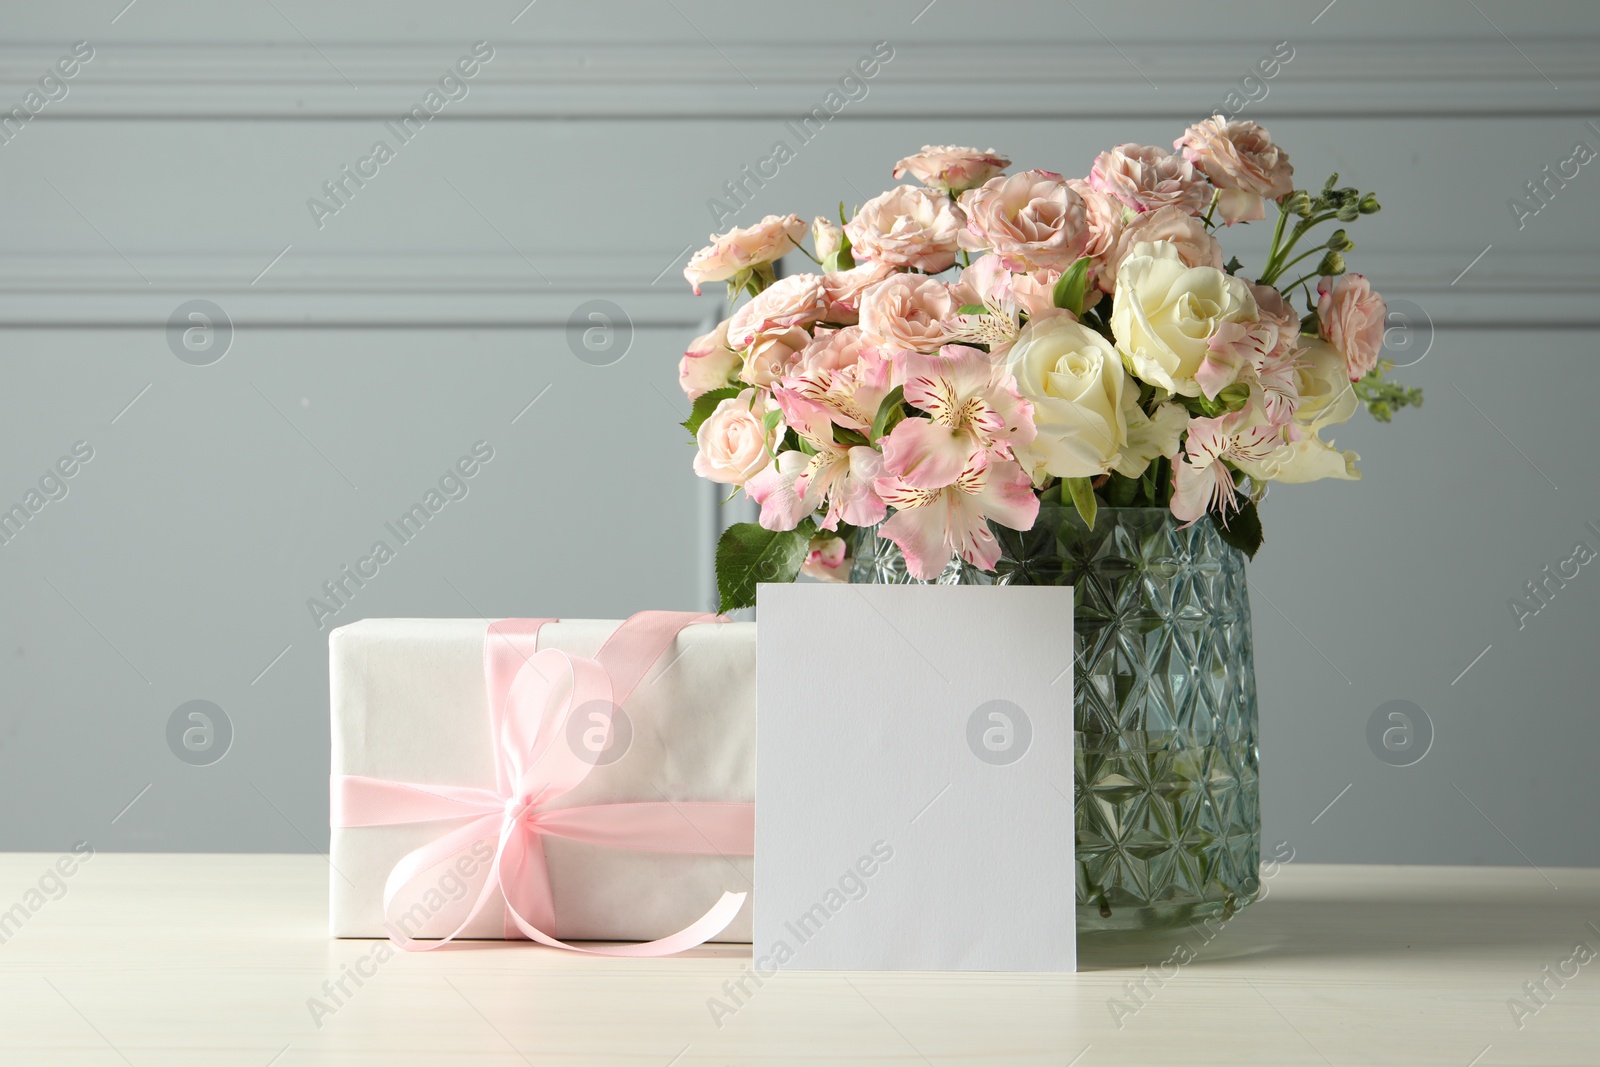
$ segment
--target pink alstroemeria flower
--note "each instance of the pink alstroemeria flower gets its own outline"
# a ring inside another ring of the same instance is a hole
[[[1032,529],[1040,506],[1026,473],[1015,460],[996,460],[981,452],[948,486],[933,489],[916,487],[893,475],[877,480],[877,494],[897,511],[880,527],[879,534],[899,545],[911,576],[924,581],[936,579],[954,554],[973,565],[992,571],[1000,556],[1000,547],[989,525],[990,519],[1016,531]]]
[[[746,482],[746,493],[762,507],[758,522],[764,528],[776,531],[793,530],[805,517],[827,505],[821,528],[834,531],[841,520],[853,526],[871,526],[883,520],[887,508],[874,489],[883,472],[883,457],[876,449],[864,445],[846,446],[833,441],[833,423],[825,407],[783,387],[783,403],[795,415],[790,427],[815,450],[815,455],[796,450],[780,452],[772,465]]]
[[[1012,459],[1012,446],[1029,444],[1036,435],[1032,404],[1020,395],[1014,378],[986,352],[962,345],[945,345],[937,357],[904,352],[901,356],[905,370],[904,400],[928,414],[929,418],[910,418],[896,425],[883,441],[885,469],[916,489],[935,489],[952,484],[971,466],[975,456],[991,452],[996,459]]]
[[[821,408],[828,420],[840,426],[863,432],[870,430],[882,401],[891,390],[892,364],[874,349],[862,348],[854,364],[837,369],[820,366],[806,366],[804,361],[773,386],[773,396],[781,409],[795,411],[789,425],[797,426],[808,421],[813,408]],[[832,437],[831,428],[818,427],[817,436],[831,445]]]
[[[1213,400],[1229,385],[1242,382],[1250,387],[1252,399],[1259,404],[1262,414],[1274,426],[1282,426],[1290,421],[1299,402],[1295,373],[1298,363],[1288,337],[1272,322],[1262,321],[1254,323],[1222,322],[1208,344],[1208,351],[1195,376],[1204,396]]]
[[[1232,471],[1224,461],[1260,462],[1284,445],[1282,427],[1266,424],[1242,425],[1251,409],[1247,409],[1214,418],[1194,418],[1189,421],[1188,435],[1182,455],[1174,462],[1174,491],[1170,505],[1172,513],[1188,526],[1213,509],[1223,516],[1238,508]]]

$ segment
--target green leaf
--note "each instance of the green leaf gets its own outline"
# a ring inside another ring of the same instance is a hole
[[[883,400],[874,418],[869,437],[874,442],[905,417],[902,406],[903,398],[903,386],[896,386]]]
[[[1072,264],[1059,278],[1053,290],[1053,302],[1055,306],[1070,311],[1076,316],[1082,314],[1088,287],[1088,271],[1090,263],[1090,257],[1082,257]]]
[[[770,531],[755,523],[740,523],[729,527],[719,539],[716,555],[716,571],[721,613],[756,605],[757,585],[763,582],[793,582],[808,552],[815,525],[813,519],[807,518],[793,531]]]
[[[978,304],[965,304],[958,307],[957,314],[962,315],[980,315],[987,314],[988,310],[984,305]]]
[[[1113,507],[1131,507],[1140,487],[1140,480],[1113,473],[1105,487],[1108,504]]]
[[[1247,501],[1225,521],[1215,513],[1211,516],[1223,541],[1227,544],[1245,553],[1252,560],[1263,542],[1263,535],[1255,501]]]
[[[1224,267],[1225,273],[1231,276],[1236,274],[1243,266],[1242,262],[1234,255]]]
[[[1097,509],[1097,503],[1090,477],[1063,479],[1063,486],[1079,514],[1089,528],[1093,530]]]
[[[1251,385],[1241,382],[1236,382],[1225,387],[1218,393],[1216,400],[1223,405],[1224,409],[1230,412],[1240,410],[1249,399],[1251,394]]]
[[[691,415],[681,423],[691,435],[695,435],[702,424],[711,415],[722,400],[737,397],[742,390],[738,387],[727,387],[709,391],[694,399]]]

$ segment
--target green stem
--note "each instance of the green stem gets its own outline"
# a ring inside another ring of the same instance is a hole
[[[1263,271],[1262,277],[1258,280],[1260,284],[1271,284],[1289,264],[1281,262],[1294,248],[1300,239],[1313,228],[1336,217],[1337,212],[1328,212],[1321,215],[1311,217],[1297,224],[1292,232],[1289,240],[1281,250],[1276,250],[1269,260],[1267,269]]]
[[[1280,216],[1275,228],[1266,264],[1263,269],[1262,281],[1264,285],[1266,277],[1271,270],[1274,262],[1279,253],[1279,243],[1282,236],[1288,213],[1285,199],[1279,203],[1280,211]]]
[[[1301,254],[1293,259],[1289,260],[1278,267],[1276,276],[1280,276],[1284,272],[1290,267],[1312,256],[1327,250],[1327,245],[1324,244]]]
[[[1311,279],[1320,276],[1316,270],[1302,276],[1285,287],[1280,287],[1280,291],[1286,295],[1291,292],[1297,287]],[[1307,295],[1309,299],[1310,292],[1308,287]]]

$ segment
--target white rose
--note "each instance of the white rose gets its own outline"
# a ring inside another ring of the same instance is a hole
[[[766,394],[747,388],[736,397],[721,400],[713,412],[701,425],[697,433],[698,452],[693,463],[696,474],[709,480],[726,484],[742,485],[753,476],[771,465],[773,455],[786,431],[781,418],[767,431],[762,422],[772,406]]]
[[[1114,347],[1100,334],[1064,316],[1029,322],[1008,354],[1008,366],[1022,396],[1032,402],[1037,435],[1030,444],[1014,447],[1016,458],[1036,481],[1045,474],[1066,478],[1099,476],[1118,464],[1128,433],[1125,396],[1131,393],[1136,405],[1138,389],[1130,380]]]
[[[1118,271],[1111,323],[1118,350],[1126,356],[1135,375],[1144,381],[1180,395],[1197,396],[1202,392],[1194,377],[1205,358],[1208,342],[1222,322],[1258,322],[1258,307],[1247,283],[1212,267],[1188,267],[1170,242],[1136,243]]]

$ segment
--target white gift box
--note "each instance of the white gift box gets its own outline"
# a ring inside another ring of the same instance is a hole
[[[338,628],[330,634],[332,774],[432,785],[496,789],[496,757],[489,724],[483,650],[489,623],[462,619],[371,619]],[[628,728],[614,724],[607,748],[581,783],[549,804],[549,808],[661,801],[754,803],[755,796],[755,625],[751,623],[694,624],[682,630],[621,705]],[[648,941],[669,935],[697,920],[725,892],[750,893],[753,873],[750,856],[644,851],[543,835],[554,913],[554,928],[544,931],[562,940]],[[384,883],[402,858],[451,830],[452,822],[331,828],[330,933],[337,937],[388,937],[383,912]],[[620,623],[615,620],[561,620],[544,625],[537,647],[592,658]],[[450,905],[405,931],[418,939],[446,937],[459,923],[466,888],[447,874],[429,887]],[[505,907],[498,888],[460,937],[494,939],[505,937]],[[714,941],[750,942],[750,900]],[[469,867],[489,858],[475,853],[460,857]]]

